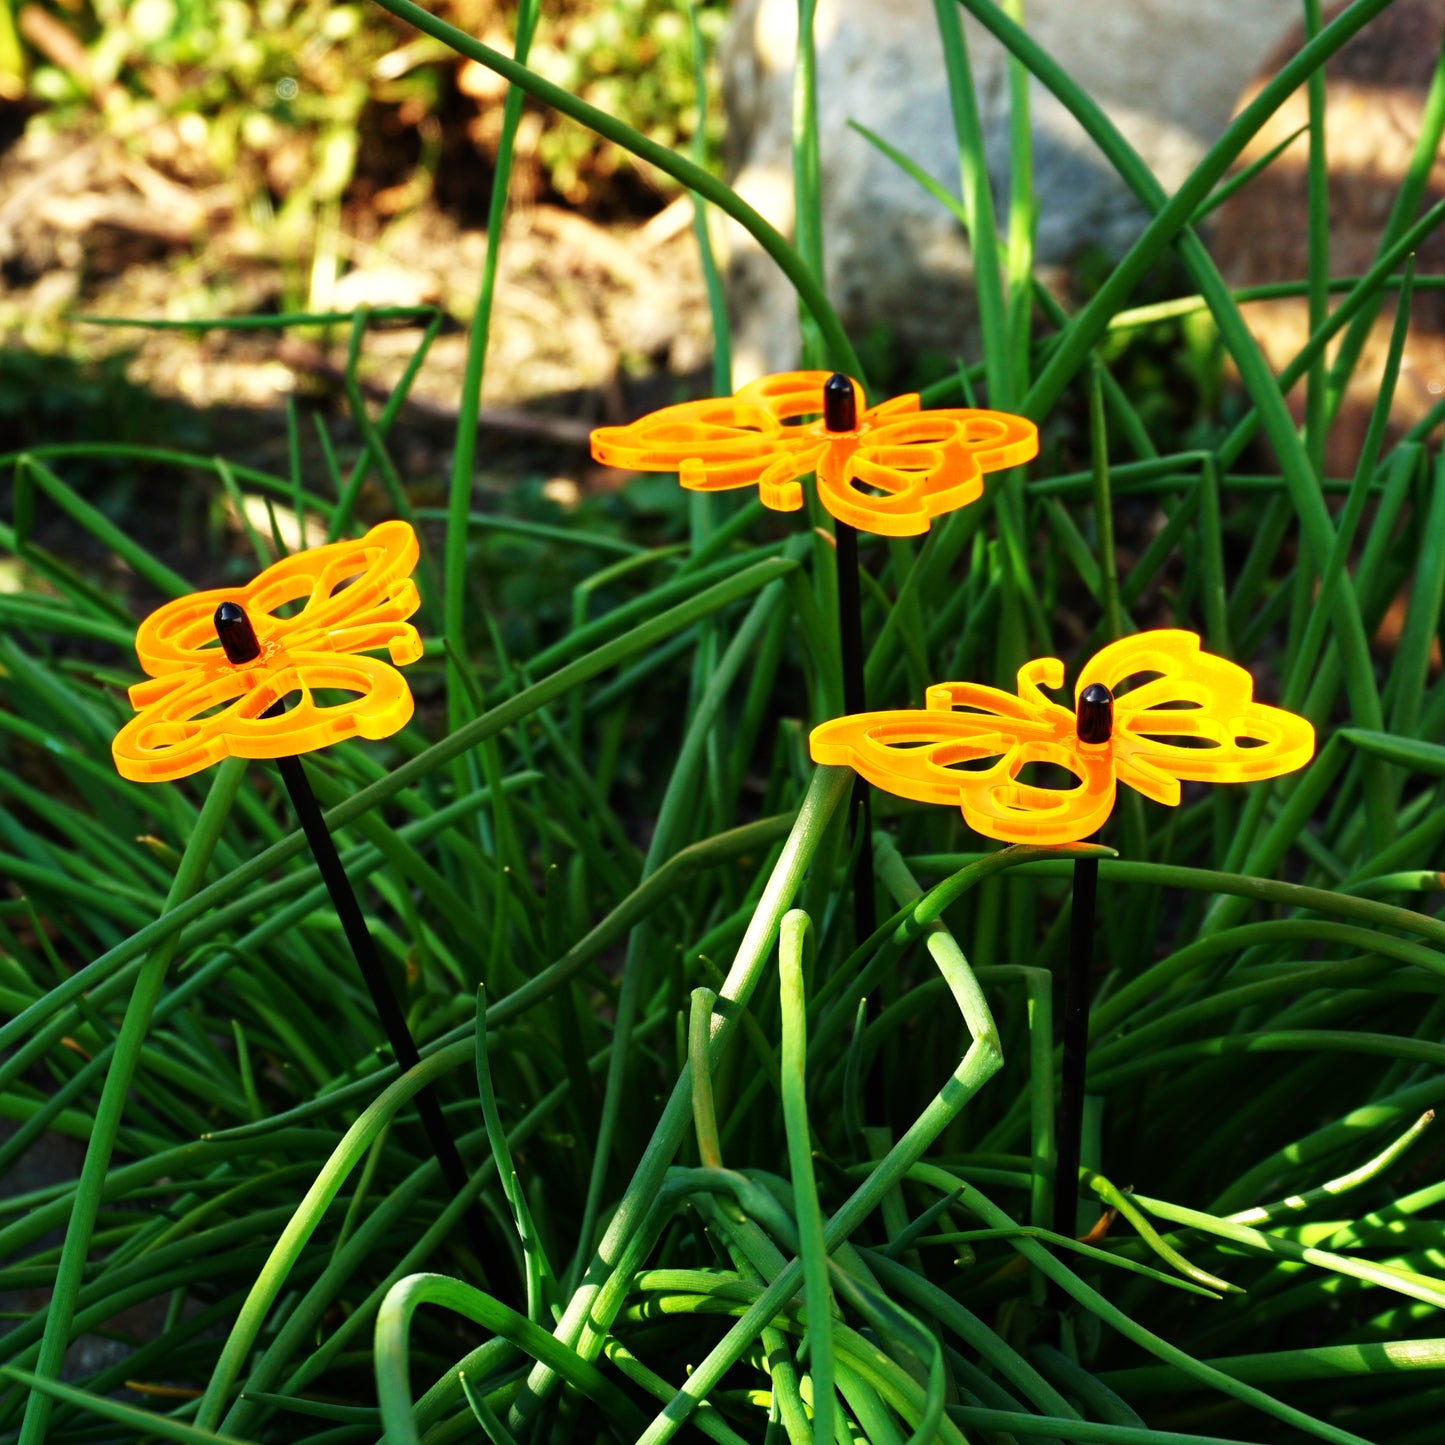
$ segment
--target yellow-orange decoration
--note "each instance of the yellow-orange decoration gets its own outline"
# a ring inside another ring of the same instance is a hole
[[[132,781],[157,782],[182,778],[226,757],[276,758],[313,750],[347,737],[385,738],[406,725],[415,707],[407,683],[390,663],[360,654],[385,648],[398,667],[422,656],[420,635],[406,620],[419,608],[419,597],[410,576],[418,557],[418,540],[409,524],[393,521],[378,525],[359,540],[333,543],[279,560],[244,587],[202,591],[161,606],[142,623],[135,638],[138,658],[149,679],[128,690],[137,714],[113,739],[113,756],[119,773]],[[227,659],[216,634],[216,608],[227,601],[239,604],[251,620],[260,652],[249,662],[233,665]],[[352,694],[337,705],[319,706],[313,695],[319,688]],[[301,695],[288,711],[273,710],[289,694]],[[277,615],[297,601],[304,604],[294,616]]]
[[[1159,630],[1132,636],[1105,647],[1086,665],[1077,683],[1075,711],[1054,702],[1040,688],[1063,686],[1064,665],[1053,657],[1026,663],[1018,673],[1018,696],[972,683],[941,683],[928,688],[926,709],[859,713],[824,723],[810,734],[811,755],[819,763],[848,765],[885,791],[920,801],[958,804],[973,830],[1009,842],[1067,843],[1084,839],[1098,830],[1111,812],[1117,779],[1161,803],[1178,804],[1181,780],[1236,782],[1273,777],[1300,768],[1314,753],[1314,728],[1297,715],[1252,700],[1252,678],[1242,667],[1202,651],[1199,636],[1183,630]],[[1073,788],[1058,790],[1018,782],[1019,771],[1032,762],[1059,764],[1080,781]],[[1155,674],[1115,699],[1122,682]]]
[[[767,376],[745,386],[733,397],[682,403],[656,411],[626,426],[597,428],[591,436],[592,456],[604,464],[642,471],[677,471],[682,487],[706,492],[758,485],[760,499],[772,510],[795,511],[803,505],[800,477],[815,471],[820,502],[833,517],[867,533],[907,537],[927,532],[932,518],[971,503],[983,493],[982,475],[1026,462],[1038,453],[1037,429],[1029,420],[1001,412],[973,409],[921,410],[918,394],[903,395],[864,410],[861,387],[851,379],[853,406],[844,408],[845,426],[828,426],[822,392],[832,373],[803,371]]]

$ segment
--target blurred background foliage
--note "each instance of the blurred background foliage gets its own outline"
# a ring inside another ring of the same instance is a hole
[[[160,170],[185,184],[238,183],[252,218],[296,224],[353,194],[386,215],[417,205],[431,194],[448,145],[466,144],[478,153],[470,173],[485,191],[500,130],[504,83],[367,6],[306,0],[0,0],[0,99],[32,126],[109,129]],[[688,145],[697,124],[692,48],[686,16],[662,0],[564,0],[545,9],[530,59],[539,72],[667,146]],[[523,191],[594,212],[656,208],[674,187],[621,151],[549,112],[531,110],[518,142],[517,167]],[[510,54],[515,8],[492,0],[442,0],[435,8],[445,19]],[[700,32],[710,49],[726,18],[721,0],[701,0],[696,10]],[[707,123],[715,138],[721,115],[714,104]]]

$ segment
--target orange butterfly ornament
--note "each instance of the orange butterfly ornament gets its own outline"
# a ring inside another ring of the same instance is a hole
[[[757,485],[760,500],[773,511],[798,511],[803,505],[800,477],[816,471],[819,499],[831,516],[861,531],[893,537],[926,533],[934,517],[966,505],[982,495],[984,474],[1027,462],[1038,453],[1037,429],[1029,420],[1001,412],[973,409],[920,410],[920,396],[909,393],[864,409],[862,387],[840,373],[798,371],[759,378],[730,397],[682,403],[664,408],[623,427],[601,427],[591,433],[592,454],[598,462],[632,470],[677,472],[683,488],[709,492]]]
[[[1181,781],[1240,782],[1274,777],[1302,767],[1314,753],[1314,731],[1308,720],[1252,699],[1253,680],[1245,669],[1201,650],[1199,636],[1183,630],[1158,630],[1132,636],[1106,646],[1085,666],[1077,682],[1073,711],[1052,700],[1041,689],[1063,686],[1063,662],[1049,657],[1027,663],[1019,670],[1017,696],[982,685],[947,682],[929,687],[925,709],[858,713],[824,723],[810,734],[811,756],[818,763],[848,765],[882,790],[919,801],[958,804],[973,830],[1004,841],[1060,844],[1088,838],[1109,816],[1119,780],[1162,804],[1178,805]],[[1072,788],[1052,789],[1018,781],[1029,763],[1060,764],[1079,781]],[[1153,675],[1121,694],[1122,683]]]
[[[405,726],[415,708],[410,690],[397,668],[422,656],[421,637],[406,620],[419,608],[419,597],[410,576],[418,557],[418,540],[408,523],[393,521],[380,524],[358,540],[332,543],[279,560],[244,587],[207,590],[178,599],[154,611],[138,628],[135,650],[148,679],[130,688],[129,699],[138,712],[115,737],[111,751],[119,773],[133,781],[156,782],[183,778],[225,757],[276,758],[313,750],[350,736],[383,739]],[[246,633],[245,662],[230,662],[218,636],[217,626],[231,613]],[[335,705],[321,705],[314,695],[319,688],[349,694]],[[276,706],[291,693],[300,697],[288,711]],[[386,649],[391,663],[361,654]],[[219,617],[221,604],[233,604]]]

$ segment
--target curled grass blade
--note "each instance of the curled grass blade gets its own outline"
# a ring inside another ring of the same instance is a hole
[[[385,1438],[396,1445],[419,1445],[420,1437],[412,1417],[410,1384],[408,1374],[410,1324],[415,1310],[424,1304],[438,1305],[454,1311],[491,1330],[545,1364],[595,1404],[600,1419],[619,1440],[642,1427],[642,1416],[630,1399],[597,1368],[558,1341],[552,1334],[473,1286],[440,1274],[418,1274],[401,1281],[389,1292],[376,1319],[375,1367]]]

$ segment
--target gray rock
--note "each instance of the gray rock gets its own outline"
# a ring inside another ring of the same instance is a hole
[[[932,0],[888,0],[888,4],[819,0],[816,28],[826,279],[830,296],[852,335],[882,322],[908,350],[933,349],[972,358],[977,352],[971,257],[961,228],[942,206],[846,123],[851,119],[868,126],[957,195],[960,169]],[[1299,10],[1296,0],[1049,0],[1027,0],[1029,32],[1091,94],[1168,189],[1176,186],[1226,124],[1236,96]],[[739,0],[722,57],[732,182],[740,194],[787,235],[793,231],[791,117],[796,31],[796,0]],[[1085,246],[1119,254],[1142,229],[1143,212],[1060,103],[1036,83],[1031,88],[1039,267],[1045,272],[1064,266]],[[741,228],[730,222],[718,228],[730,289],[737,383],[796,364],[800,344],[795,301],[782,273]],[[996,204],[1007,204],[1008,71],[1003,49],[967,16],[965,24]]]

